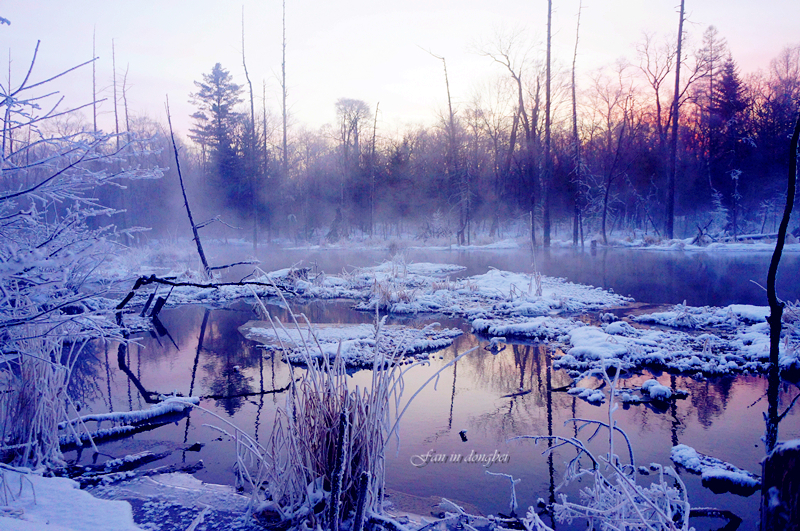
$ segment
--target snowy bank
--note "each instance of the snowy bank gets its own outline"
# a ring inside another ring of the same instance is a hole
[[[80,489],[77,482],[66,478],[47,478],[39,475],[11,470],[5,467],[0,470],[0,478],[8,488],[2,500],[8,504],[0,506],[0,529],[7,531],[132,531],[141,529],[134,523],[131,505],[124,501],[101,500]]]

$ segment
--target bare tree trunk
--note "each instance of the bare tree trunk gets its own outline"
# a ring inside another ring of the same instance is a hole
[[[767,281],[767,295],[771,314],[767,319],[770,325],[770,361],[773,367],[777,367],[779,359],[779,350],[782,314],[784,303],[777,298],[776,289],[776,281],[777,271],[785,242],[796,190],[798,143],[800,139],[800,116],[798,116],[791,142],[789,156],[789,168],[786,203],[782,219],[779,228],[775,249],[769,267]]]
[[[577,113],[576,82],[576,66],[579,36],[580,19],[582,8],[582,0],[579,5],[576,28],[576,36],[572,67],[571,84],[572,109],[574,156],[574,181],[576,189],[575,198],[573,226],[573,245],[577,247],[579,235],[579,227],[582,221],[581,211],[582,209],[582,191],[581,168],[581,148],[578,134]]]
[[[120,148],[119,129],[119,121],[118,116],[116,75],[115,58],[115,48],[114,39],[112,39],[112,78],[113,88],[114,110],[115,127],[116,139],[116,149],[119,150]]]
[[[544,177],[542,185],[543,189],[543,247],[549,247],[551,238],[550,199],[550,189],[552,185],[551,134],[551,41],[552,11],[552,0],[548,0],[547,25],[546,71],[545,134],[545,168]]]
[[[672,105],[672,130],[670,146],[670,165],[667,195],[666,228],[666,235],[668,239],[674,238],[674,225],[675,193],[677,166],[677,153],[680,89],[680,73],[682,58],[682,44],[685,0],[681,0],[679,26],[677,46],[676,69],[674,95]]]
[[[262,129],[263,140],[262,145],[262,181],[266,186],[269,162],[268,139],[267,117],[266,98],[266,84],[265,80],[262,80],[262,112],[263,114]],[[267,225],[267,242],[270,242],[272,238],[272,224],[271,215],[269,212],[266,217]]]
[[[96,83],[96,44],[95,40],[96,32],[97,31],[93,30],[92,65],[92,98],[93,120],[93,132],[97,134],[97,106]]]
[[[464,176],[460,175],[459,169],[454,114],[452,106],[451,96],[445,58],[434,54],[428,50],[429,54],[438,59],[442,60],[443,64],[449,111],[447,131],[448,133],[448,171],[459,180],[460,196],[460,229],[458,232],[459,244],[464,246],[466,242],[465,231],[468,231],[469,215],[469,189]]]
[[[126,133],[130,133],[130,128],[128,108],[127,99],[127,77],[129,69],[129,65],[126,65],[126,69],[125,73],[123,77],[122,92],[123,103],[125,120],[125,129]]]
[[[374,218],[375,210],[375,190],[376,188],[375,163],[377,119],[379,110],[379,101],[376,105],[376,107],[373,127],[373,131],[371,147],[370,164],[371,183],[370,190],[370,212],[369,229],[370,237],[373,237]]]
[[[192,230],[198,253],[204,268],[204,272],[207,277],[211,278],[211,272],[205,255],[202,246],[199,236],[196,224],[194,223],[192,214],[189,206],[181,171],[178,150],[175,141],[171,121],[171,117],[169,109],[168,96],[166,102],[166,109],[172,144],[176,163],[176,167],[183,196],[185,206]]]
[[[256,252],[258,247],[258,231],[257,192],[255,164],[255,158],[254,154],[256,141],[255,128],[254,103],[253,88],[246,65],[245,54],[244,19],[244,6],[242,6],[242,56],[244,73],[249,87],[250,105],[250,127],[247,136],[245,160],[247,170],[250,174],[251,208],[251,213],[253,220],[253,251]]]
[[[120,135],[118,111],[118,103],[116,77],[115,56],[115,46],[114,39],[112,39],[112,79],[113,87],[114,109],[116,148],[119,152],[120,148]],[[126,195],[124,194],[122,189],[118,190],[119,200],[119,207],[121,211],[121,224],[124,228],[128,228],[127,217],[127,212],[125,206]]]
[[[282,92],[282,114],[283,124],[282,155],[282,172],[285,179],[288,169],[287,128],[287,95],[286,72],[286,24],[285,20],[286,10],[286,5],[285,0],[282,3],[282,78],[281,82]]]

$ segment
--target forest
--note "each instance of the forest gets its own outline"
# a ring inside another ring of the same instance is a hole
[[[195,82],[193,126],[181,152],[189,195],[207,217],[219,216],[242,231],[222,230],[224,237],[288,241],[333,242],[341,239],[450,237],[465,245],[478,237],[531,236],[534,243],[549,245],[550,238],[582,243],[592,238],[607,244],[611,238],[684,238],[702,234],[717,238],[776,232],[786,165],[786,147],[800,99],[800,45],[788,46],[761,71],[743,75],[715,27],[708,27],[697,49],[685,54],[677,100],[674,96],[675,44],[651,35],[641,38],[634,59],[594,71],[589,84],[575,87],[570,69],[553,72],[550,141],[546,139],[545,63],[524,50],[520,34],[501,38],[482,52],[498,64],[496,84],[476,90],[471,100],[441,112],[436,124],[395,131],[379,130],[380,105],[343,97],[336,102],[336,122],[315,130],[286,124],[248,84],[238,82],[224,65],[216,64]],[[150,138],[157,165],[167,171],[165,180],[132,186],[123,197],[110,189],[103,203],[127,211],[117,225],[153,227],[157,232],[174,231],[171,201],[179,202],[169,140],[161,124],[127,115],[117,121],[120,132]],[[673,217],[668,215],[671,181],[671,137],[677,116]],[[446,64],[443,60],[442,91],[446,89]]]

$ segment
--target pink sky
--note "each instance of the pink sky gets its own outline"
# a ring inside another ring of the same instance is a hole
[[[377,2],[373,0],[287,1],[289,107],[295,124],[315,128],[335,121],[335,101],[342,97],[363,99],[373,108],[380,101],[380,126],[389,132],[416,123],[431,124],[447,102],[441,64],[420,48],[446,57],[454,103],[466,103],[480,84],[504,74],[499,66],[472,51],[500,30],[524,29],[538,54],[543,52],[546,18],[546,1],[512,0],[491,5],[484,0]],[[11,20],[11,26],[0,26],[3,59],[10,54],[12,82],[20,80],[38,38],[42,41],[35,80],[91,58],[92,32],[96,30],[98,82],[105,97],[111,98],[111,40],[115,39],[118,76],[128,68],[128,99],[131,110],[162,120],[165,95],[169,94],[174,120],[179,130],[186,131],[193,108],[187,101],[196,81],[218,61],[231,72],[238,83],[245,84],[241,58],[241,23],[244,4],[248,68],[259,98],[266,82],[267,107],[279,113],[281,45],[281,0],[230,3],[208,0],[144,0],[140,1],[54,0],[5,0],[0,7],[0,16]],[[687,32],[695,49],[707,25],[714,24],[727,42],[743,74],[765,68],[784,46],[799,44],[800,1],[788,0],[691,0],[687,2]],[[583,76],[624,56],[636,63],[635,46],[644,31],[671,36],[676,35],[678,0],[583,0],[578,67]],[[555,64],[565,68],[571,64],[578,0],[554,2],[553,28]],[[70,76],[62,90],[75,105],[87,102],[91,96],[91,68]],[[102,106],[104,127],[110,128],[110,102]],[[3,60],[0,77],[6,85],[8,67]]]

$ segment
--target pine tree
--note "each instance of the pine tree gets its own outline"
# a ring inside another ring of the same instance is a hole
[[[230,206],[246,208],[249,190],[244,173],[244,163],[242,149],[242,134],[245,114],[235,111],[236,105],[242,103],[243,86],[234,83],[229,72],[217,62],[209,75],[204,73],[202,82],[194,81],[199,91],[191,95],[191,101],[199,110],[191,116],[195,121],[194,127],[190,130],[190,138],[200,145],[204,156],[204,164],[208,162],[207,170],[213,183],[224,190],[227,201]]]

